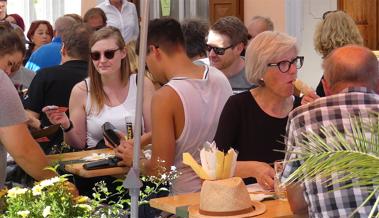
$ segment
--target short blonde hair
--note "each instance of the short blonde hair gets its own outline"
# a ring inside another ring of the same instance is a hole
[[[314,35],[314,46],[316,51],[325,57],[334,49],[340,47],[350,44],[363,45],[363,40],[361,35],[353,19],[349,15],[342,11],[334,11],[336,12],[331,12],[326,15],[324,20],[319,23],[316,27]]]
[[[266,31],[257,35],[251,42],[248,46],[246,52],[246,65],[245,71],[247,79],[251,82],[256,84],[260,84],[261,79],[267,70],[267,65],[290,50],[294,48],[298,51],[296,44],[296,39],[284,33],[273,31]]]

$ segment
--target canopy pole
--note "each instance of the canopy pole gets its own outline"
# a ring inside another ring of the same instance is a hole
[[[139,57],[137,89],[137,101],[135,118],[134,139],[133,165],[124,181],[124,187],[128,188],[131,198],[131,218],[138,218],[138,204],[140,188],[142,187],[142,183],[140,179],[140,171],[139,167],[140,151],[141,138],[142,122],[143,100],[144,83],[145,67],[147,35],[148,24],[149,20],[149,7],[150,1],[148,0],[141,1],[142,5],[141,22],[140,41],[139,48]]]

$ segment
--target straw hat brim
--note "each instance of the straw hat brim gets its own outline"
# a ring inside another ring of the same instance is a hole
[[[221,216],[224,218],[244,218],[256,216],[262,214],[266,211],[266,207],[263,203],[256,201],[251,201],[251,204],[254,209],[252,212],[239,215],[231,216]],[[189,206],[188,212],[189,210],[189,217],[192,218],[208,218],[221,217],[219,216],[207,216],[199,213],[199,206],[201,205],[197,204],[199,205],[195,205]]]

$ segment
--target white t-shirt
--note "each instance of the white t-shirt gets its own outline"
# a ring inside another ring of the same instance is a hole
[[[97,7],[102,9],[106,15],[107,19],[107,26],[111,26],[115,27],[119,29],[124,39],[125,43],[127,43],[138,38],[139,32],[139,25],[138,27],[139,22],[135,5],[133,3],[123,0],[121,12],[114,6],[110,4],[109,0],[105,0],[105,1],[97,6]]]

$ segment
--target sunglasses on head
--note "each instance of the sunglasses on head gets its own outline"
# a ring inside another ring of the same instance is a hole
[[[205,45],[207,46],[207,50],[209,53],[212,49],[213,50],[215,54],[220,55],[224,55],[226,50],[233,47],[233,45],[227,46],[229,47],[223,48],[216,47],[209,45]]]
[[[116,48],[118,49],[109,50],[105,50],[103,53],[104,57],[108,59],[108,60],[113,59],[114,56],[116,51],[120,50],[120,48]],[[90,55],[92,60],[97,61],[101,58],[101,52],[97,51],[93,51],[95,52],[91,52]]]
[[[323,13],[322,18],[324,21],[326,19],[327,15],[338,11],[340,10],[334,10],[332,11],[325,11],[327,12]]]

